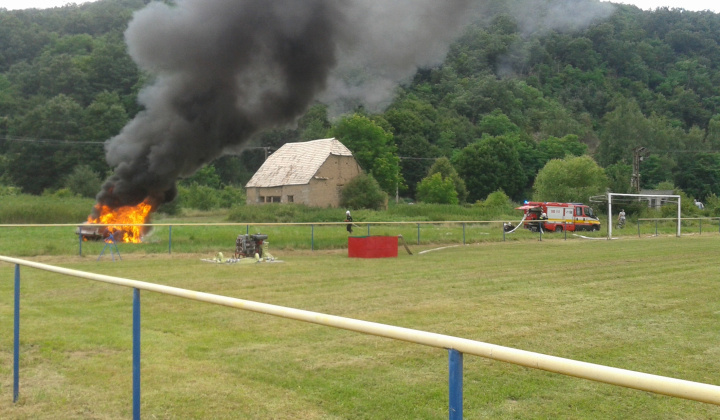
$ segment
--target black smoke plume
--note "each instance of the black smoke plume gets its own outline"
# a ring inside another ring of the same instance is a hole
[[[173,4],[154,2],[135,14],[125,34],[129,52],[138,65],[153,77],[153,83],[139,93],[139,101],[145,108],[120,133],[106,143],[106,159],[115,172],[105,183],[97,198],[98,203],[114,208],[137,204],[148,198],[156,206],[174,199],[176,179],[190,175],[205,164],[222,155],[224,150],[241,146],[262,130],[292,124],[316,100],[332,100],[348,95],[373,103],[387,102],[397,81],[412,74],[417,68],[442,60],[448,45],[468,18],[474,0],[178,0]],[[348,83],[345,75],[352,70],[363,75],[362,80]]]

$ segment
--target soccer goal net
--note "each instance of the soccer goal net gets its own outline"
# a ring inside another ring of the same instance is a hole
[[[613,220],[613,205],[619,206],[625,204],[640,202],[647,202],[648,206],[656,204],[664,204],[675,203],[677,207],[677,231],[676,236],[681,237],[681,196],[677,195],[634,194],[607,193],[608,217],[608,239],[612,238]]]

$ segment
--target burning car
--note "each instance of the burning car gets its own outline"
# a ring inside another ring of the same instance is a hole
[[[146,201],[134,206],[123,206],[114,209],[106,205],[96,204],[93,211],[93,215],[89,216],[87,221],[76,229],[76,234],[82,237],[83,240],[104,240],[112,237],[115,242],[138,243],[142,242],[142,236],[146,233],[148,228],[145,224],[149,221],[149,216],[154,207]]]
[[[97,241],[105,239],[105,234],[106,230],[105,226],[90,225],[86,222],[76,228],[76,235],[80,236],[83,241]]]

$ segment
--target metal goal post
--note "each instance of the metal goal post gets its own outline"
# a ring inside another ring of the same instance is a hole
[[[666,195],[644,194],[634,194],[612,193],[607,192],[608,210],[608,231],[607,238],[612,239],[613,216],[612,209],[613,197],[633,197],[638,199],[638,201],[643,198],[647,198],[676,199],[677,207],[677,231],[676,236],[681,237],[681,195]]]

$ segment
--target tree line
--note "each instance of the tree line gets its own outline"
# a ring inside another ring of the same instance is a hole
[[[491,2],[482,20],[468,26],[460,38],[454,42],[441,66],[419,69],[411,81],[398,87],[393,102],[380,114],[361,109],[330,120],[326,104],[316,104],[292,127],[265,132],[243,155],[221,157],[195,178],[183,181],[186,185],[201,184],[210,177],[216,185],[241,187],[262,163],[267,153],[285,143],[335,136],[353,151],[360,164],[384,193],[418,201],[445,203],[474,203],[499,190],[517,202],[525,199],[587,201],[587,197],[608,190],[620,193],[630,192],[634,150],[644,148],[640,170],[641,188],[675,189],[702,200],[716,199],[720,190],[720,14],[663,8],[645,12],[633,6],[615,5],[613,13],[582,28],[548,30],[529,35],[503,2]],[[122,34],[134,11],[144,6],[147,0],[102,0],[95,3],[44,10],[0,11],[0,183],[34,195],[66,188],[88,196],[111,169],[105,164],[103,142],[116,134],[140,110],[135,98],[151,76],[140,72],[127,53]]]

